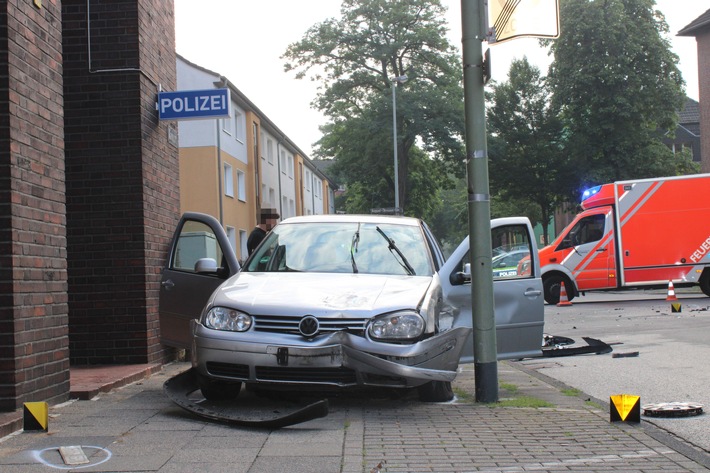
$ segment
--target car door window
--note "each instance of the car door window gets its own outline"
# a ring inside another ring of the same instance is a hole
[[[206,258],[214,259],[218,263],[222,263],[222,250],[215,234],[209,226],[204,223],[196,221],[188,220],[184,224],[180,232],[171,260],[170,269],[191,272],[195,272],[195,265],[199,259]]]
[[[529,235],[526,227],[522,225],[507,225],[492,229],[491,237],[492,247],[492,267],[494,280],[529,278],[533,276],[531,271],[525,266],[530,264],[530,258],[531,244]],[[464,256],[459,265],[460,271],[464,270],[465,264],[470,263],[470,250]]]

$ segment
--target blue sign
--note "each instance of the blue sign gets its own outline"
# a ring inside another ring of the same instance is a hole
[[[169,92],[159,92],[158,97],[158,112],[160,120],[183,120],[196,119],[225,118],[230,116],[230,92],[228,88],[215,89]]]

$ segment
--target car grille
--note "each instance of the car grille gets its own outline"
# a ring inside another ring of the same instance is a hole
[[[259,315],[254,317],[254,330],[259,331],[277,333],[288,333],[299,334],[299,324],[303,318],[302,316],[269,316]],[[363,335],[366,323],[370,319],[360,318],[322,318],[318,319],[319,325],[319,333],[343,331],[358,335]]]
[[[206,365],[207,370],[211,375],[218,376],[242,379],[249,379],[249,365],[224,363],[220,362],[207,362]]]
[[[356,376],[353,370],[342,368],[303,368],[285,367],[281,368],[277,367],[256,367],[256,376],[259,381],[294,382],[307,383],[318,383],[344,385],[356,384]]]

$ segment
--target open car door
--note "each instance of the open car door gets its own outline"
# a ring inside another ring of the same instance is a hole
[[[240,267],[228,238],[220,223],[209,215],[197,213],[184,213],[176,229],[162,274],[159,301],[160,334],[161,344],[181,348],[190,348],[190,320],[199,317],[208,299],[217,287],[229,277],[237,273]],[[216,268],[216,270],[202,272],[198,271],[203,267]]]
[[[513,359],[542,356],[542,350],[544,323],[544,304],[537,248],[532,227],[528,219],[524,217],[497,218],[491,221],[491,234],[493,247],[502,252],[512,253],[527,250],[530,258],[522,260],[520,264],[529,264],[529,270],[519,272],[511,269],[504,272],[493,270],[494,302],[498,359]],[[469,240],[467,236],[446,262],[440,272],[442,286],[447,300],[453,307],[454,318],[453,325],[472,327],[472,301],[470,267]],[[460,360],[461,364],[473,362],[473,343],[471,334]]]

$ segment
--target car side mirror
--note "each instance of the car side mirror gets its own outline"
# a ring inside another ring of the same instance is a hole
[[[449,279],[451,284],[455,286],[464,284],[471,281],[471,267],[469,262],[464,265],[463,271],[456,272],[451,274]]]
[[[194,269],[197,274],[217,274],[219,270],[216,260],[212,258],[201,258],[196,261]]]

